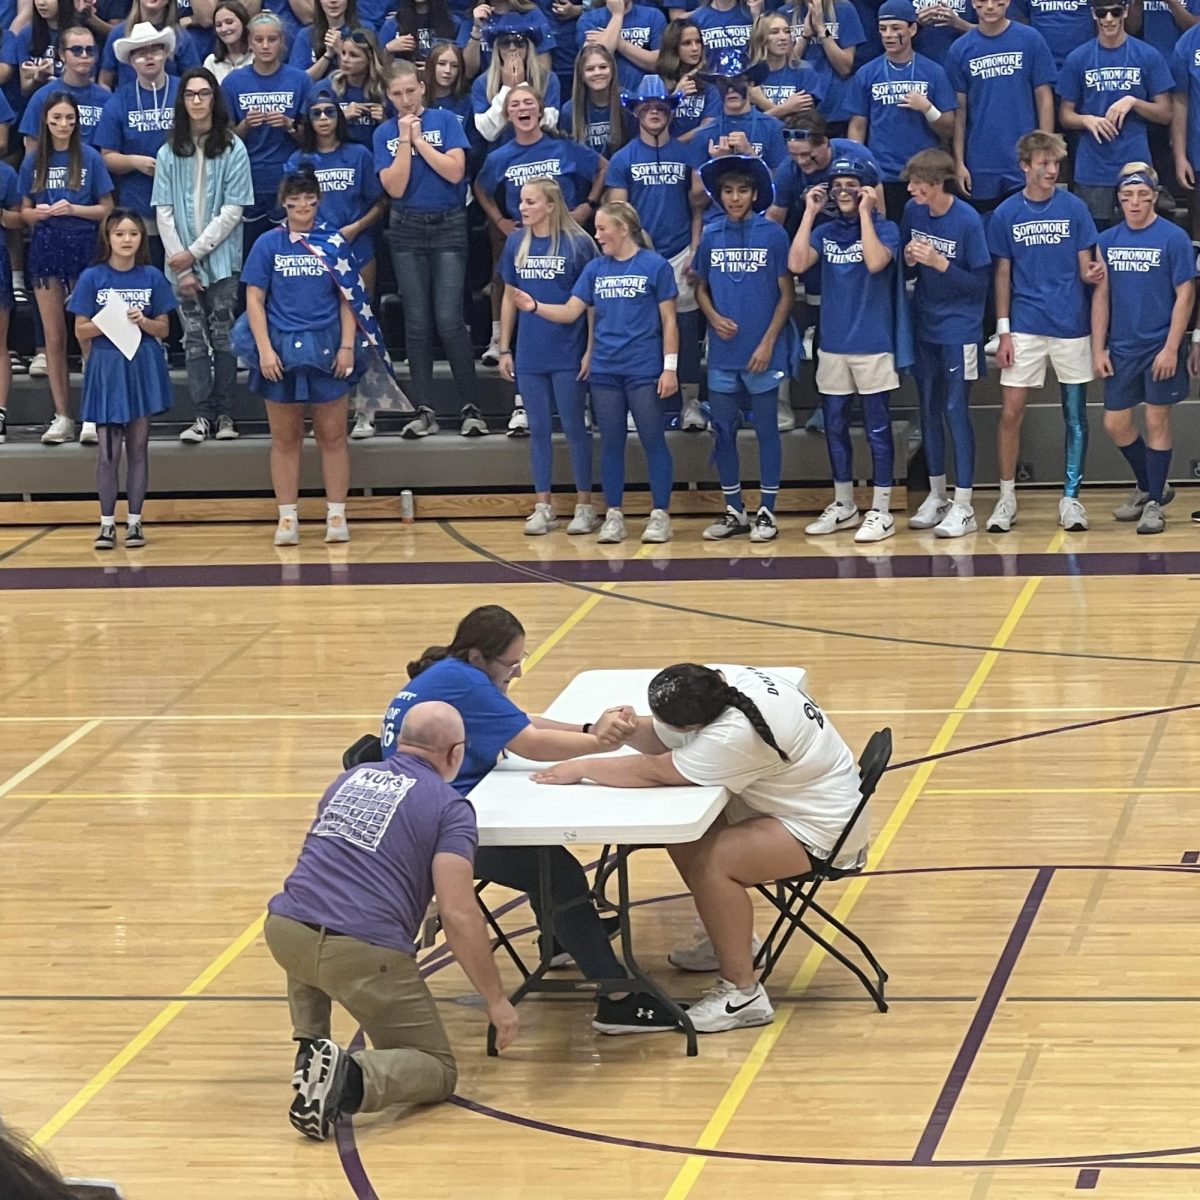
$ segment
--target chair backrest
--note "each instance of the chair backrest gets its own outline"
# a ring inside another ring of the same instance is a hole
[[[858,823],[890,760],[892,749],[892,730],[888,727],[874,733],[869,740],[859,760],[860,784],[860,800],[835,843],[828,860],[829,866],[828,874],[836,874],[833,864],[837,859],[845,842]]]
[[[364,734],[343,753],[342,764],[344,770],[349,770],[361,764],[382,762],[384,757],[380,738],[373,734]]]

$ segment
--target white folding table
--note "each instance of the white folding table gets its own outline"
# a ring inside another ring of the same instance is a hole
[[[541,960],[512,995],[514,1005],[529,993],[616,990],[632,981],[660,1000],[679,1021],[686,1035],[688,1055],[697,1053],[695,1032],[684,1010],[641,969],[633,953],[629,917],[628,856],[637,848],[695,841],[706,831],[728,801],[729,793],[722,787],[685,786],[629,789],[588,784],[554,786],[532,783],[530,775],[544,765],[510,755],[503,759],[469,794],[476,813],[481,846],[533,846],[539,848]],[[612,868],[618,883],[619,955],[631,978],[606,980],[545,978],[554,946],[549,853],[554,846],[597,844],[615,847]],[[547,717],[569,723],[595,721],[605,709],[626,703],[646,714],[648,684],[658,671],[651,669],[588,670],[576,676],[545,711]],[[803,668],[766,668],[802,688],[807,677]],[[494,1052],[494,1030],[489,1028],[489,1053]],[[635,753],[624,747],[614,754]]]

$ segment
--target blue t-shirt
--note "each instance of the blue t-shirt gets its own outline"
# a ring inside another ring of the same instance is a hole
[[[726,217],[713,221],[705,228],[695,260],[695,272],[707,284],[716,312],[737,322],[738,331],[727,341],[710,330],[708,338],[707,362],[710,369],[743,370],[768,329],[780,298],[779,277],[790,275],[787,264],[790,241],[782,227],[763,216],[754,213],[743,222],[733,222]],[[786,340],[780,335],[776,340],[768,370],[787,370]]]
[[[518,230],[507,238],[497,270],[505,283],[525,291],[541,304],[565,304],[585,265],[598,255],[597,248],[590,238],[560,237],[556,252],[551,253],[551,238],[532,237],[528,254],[520,265],[515,261],[526,231]],[[527,373],[577,370],[586,348],[588,320],[583,316],[569,326],[553,323],[536,314],[521,312],[518,318],[516,350],[518,369]]]
[[[380,34],[385,25],[389,10],[392,6],[392,0],[360,0],[357,5],[358,23],[360,27],[368,28]],[[385,44],[381,38],[381,45]]]
[[[450,43],[463,48],[467,46],[473,24],[471,20],[451,14],[451,19],[454,25],[454,35],[450,37],[436,35],[430,25],[429,11],[424,14],[416,13],[418,23],[415,33],[417,48],[413,54],[404,56],[424,63],[435,45]],[[387,44],[400,34],[395,13],[385,18],[379,30],[379,40],[386,53]],[[381,0],[379,8],[384,9],[391,0]],[[359,4],[359,15],[362,20],[362,6]]]
[[[543,135],[531,145],[522,145],[513,140],[489,152],[477,177],[478,184],[486,194],[496,197],[499,207],[511,219],[519,221],[520,187],[532,178],[547,176],[558,181],[568,208],[575,208],[587,198],[599,168],[600,156],[588,146],[565,139]],[[496,196],[501,187],[502,195]]]
[[[153,91],[136,82],[122,86],[107,100],[93,139],[99,149],[155,158],[174,125],[174,109],[179,86],[178,78],[167,76],[165,86]],[[152,203],[153,177],[136,170],[117,176],[118,203],[146,217],[153,215]]]
[[[1058,91],[1062,99],[1071,101],[1079,114],[1102,116],[1114,102],[1128,95],[1146,101],[1172,90],[1172,75],[1165,59],[1152,47],[1134,38],[1128,38],[1115,49],[1102,48],[1095,39],[1070,53],[1059,74]],[[1090,185],[1115,186],[1122,166],[1129,161],[1150,161],[1146,120],[1133,110],[1127,114],[1116,138],[1100,143],[1086,131],[1082,131],[1077,144],[1074,177],[1077,182]]]
[[[878,12],[881,5],[881,0],[852,0],[864,32],[864,40],[856,60],[860,64],[880,56],[883,52],[882,38],[880,33]]]
[[[815,69],[822,80],[823,96],[819,109],[829,122],[848,120],[851,114],[846,106],[848,90],[853,78],[853,72],[844,78],[834,70],[822,46],[814,39],[807,44],[803,60]],[[834,43],[842,49],[852,49],[864,45],[866,38],[858,11],[849,0],[834,0],[834,20],[823,23]],[[808,5],[797,8],[788,7],[782,10],[790,19],[792,33],[798,44],[808,10]]]
[[[967,98],[966,166],[972,175],[972,195],[985,200],[999,194],[1009,185],[1023,185],[1023,175],[1018,163],[1016,145],[1020,132],[1037,128],[1035,88],[1054,84],[1056,75],[1053,58],[1043,36],[1030,27],[1011,21],[1005,30],[992,37],[977,29],[966,32],[950,49],[945,66],[953,89]]]
[[[8,33],[8,24],[3,26],[5,33],[0,51],[0,61],[15,68],[14,75],[19,77],[19,68],[22,63],[33,62],[39,65],[49,62],[53,63],[55,77],[62,75],[62,64],[57,58],[55,53],[59,37],[59,31],[51,27],[48,31],[48,40],[46,49],[39,55],[32,54],[32,25],[27,25],[16,33]]]
[[[898,65],[881,56],[864,65],[857,72],[847,100],[851,114],[865,117],[868,123],[867,144],[875,156],[885,182],[896,182],[909,159],[922,150],[939,147],[942,142],[921,111],[900,106],[906,95],[914,90],[923,94],[943,113],[958,109],[956,96],[943,67],[922,55],[916,53],[907,64]]]
[[[253,108],[269,112],[282,112],[295,120],[303,109],[312,84],[305,72],[283,63],[272,74],[261,74],[251,64],[231,72],[221,84],[223,93],[230,106],[233,123],[239,125]],[[250,160],[252,181],[256,197],[274,199],[284,164],[296,148],[295,141],[285,129],[264,124],[247,130],[244,139]]]
[[[776,118],[751,107],[748,112],[732,116],[722,111],[718,112],[713,123],[702,128],[696,135],[694,142],[702,154],[707,158],[709,141],[718,142],[721,137],[739,131],[745,133],[753,154],[761,158],[773,172],[788,157],[786,145],[782,135],[783,123]]]
[[[114,190],[113,182],[99,152],[89,145],[83,145],[82,164],[80,187],[68,190],[69,151],[51,150],[49,157],[49,168],[46,187],[34,192],[36,150],[26,155],[21,166],[18,179],[21,197],[29,197],[34,203],[51,205],[62,199],[81,206],[93,206]],[[43,223],[66,229],[97,228],[97,222],[75,216],[53,217]]]
[[[1047,201],[1031,201],[1021,191],[1002,202],[993,213],[987,227],[989,248],[993,258],[1008,258],[1011,263],[1011,331],[1065,339],[1085,337],[1090,333],[1090,292],[1080,278],[1078,255],[1096,244],[1098,233],[1084,201],[1062,189],[1057,189]]]
[[[437,173],[416,153],[409,151],[412,156],[408,185],[402,198],[392,198],[392,210],[428,212],[444,212],[463,208],[466,202],[466,178],[454,185]],[[421,115],[422,139],[444,153],[455,149],[468,150],[469,142],[461,124],[452,111],[445,109],[424,109]],[[394,117],[384,122],[376,131],[374,137],[374,167],[377,174],[393,164],[399,140],[398,121]]]
[[[949,51],[955,42],[963,35],[949,24],[919,25],[914,44],[915,49],[926,57],[944,65]],[[951,9],[961,19],[973,24],[978,21],[971,0],[914,0],[914,8],[919,15],[925,8],[942,7]]]
[[[1170,7],[1166,0],[1143,0],[1143,26],[1141,38],[1156,49],[1169,61],[1182,32],[1176,23]],[[1181,0],[1186,11],[1194,15],[1200,15],[1200,0]]]
[[[672,138],[679,138],[695,129],[705,121],[716,118],[722,112],[722,103],[720,95],[714,85],[700,85],[695,93],[681,97],[680,101],[674,110],[669,130]]]
[[[319,54],[313,43],[313,26],[306,24],[292,42],[288,60],[289,65],[305,71],[317,62]],[[344,36],[351,32],[348,25],[343,24],[339,31]],[[323,53],[323,45],[320,52]]]
[[[8,163],[0,162],[0,209],[19,209],[21,202],[21,190],[19,186],[17,173]],[[0,262],[9,262],[7,239],[0,238]]]
[[[1178,41],[1172,60],[1172,67],[1175,90],[1183,95],[1187,102],[1187,158],[1194,168],[1200,166],[1200,24],[1185,32]]]
[[[415,704],[427,701],[442,701],[454,707],[462,717],[466,737],[465,756],[458,775],[451,786],[462,795],[467,795],[496,764],[508,743],[531,724],[529,717],[498,688],[482,670],[456,658],[447,658],[434,663],[405,684],[389,706],[382,722],[381,740],[385,754],[390,754],[405,715]]]
[[[798,92],[805,92],[812,95],[815,107],[819,107],[824,94],[825,80],[807,63],[802,61],[797,65],[784,67],[769,73],[760,87],[766,99],[773,105],[783,104]]]
[[[595,258],[587,264],[571,293],[594,308],[593,352],[590,364],[591,378],[607,376],[637,382],[657,380],[663,369],[663,344],[659,303],[676,297],[678,292],[672,267],[662,256],[650,250],[640,249],[630,258],[621,262],[607,256]]]
[[[813,232],[811,244],[819,256],[822,300],[821,348],[831,353],[858,354],[894,353],[894,313],[897,260],[899,253],[899,227],[876,213],[872,216],[878,238],[892,253],[893,260],[882,272],[870,273],[863,260],[860,217],[856,214],[849,220],[840,218],[826,222]]]
[[[610,151],[609,142],[611,131],[611,116],[609,107],[588,103],[585,121],[583,142],[602,156],[608,155]],[[565,137],[573,139],[574,100],[568,99],[560,109],[559,128]],[[621,105],[620,118],[626,141],[638,135],[636,121],[628,110]]]
[[[37,139],[40,130],[43,110],[50,95],[59,92],[67,92],[75,99],[79,109],[79,123],[81,137],[86,144],[94,144],[96,131],[105,105],[113,94],[97,82],[81,87],[70,86],[60,81],[53,81],[44,85],[31,95],[22,115],[19,128],[20,134]]]
[[[1029,24],[1043,36],[1052,53],[1056,68],[1060,69],[1071,52],[1096,36],[1090,0],[1014,0],[1010,13],[1010,17],[1017,17]]]
[[[91,318],[105,306],[111,293],[116,293],[127,306],[141,308],[148,317],[157,317],[174,310],[177,304],[172,288],[162,272],[152,265],[137,265],[126,271],[117,270],[107,262],[88,267],[81,275],[66,306],[69,312]],[[92,351],[121,356],[121,351],[103,334],[92,340]]]
[[[302,158],[314,160],[313,169],[322,189],[317,220],[340,229],[361,219],[384,193],[375,167],[372,153],[357,143],[347,141],[331,152],[306,154],[296,151],[284,166],[285,175],[298,167]],[[369,239],[374,235],[370,229],[359,235]]]
[[[748,46],[753,19],[747,7],[739,3],[726,12],[704,4],[689,15],[690,19],[700,27],[703,44],[710,69],[716,74],[736,74],[746,66],[748,59]]]
[[[689,200],[693,171],[707,156],[701,156],[693,144],[669,140],[664,146],[654,147],[645,143],[640,135],[612,155],[605,180],[606,187],[624,189],[630,202],[636,210],[657,251],[666,258],[674,257],[689,244],[691,233],[691,209]]]
[[[623,42],[642,49],[658,50],[667,20],[660,8],[635,3],[625,15],[620,36]],[[575,32],[578,43],[583,44],[589,31],[606,29],[612,16],[604,4],[597,8],[586,9],[578,20]],[[625,92],[635,92],[646,73],[623,55],[616,54],[618,81]]]
[[[106,41],[100,59],[100,70],[113,72],[115,82],[114,91],[136,80],[136,72],[130,64],[118,62],[115,53],[116,42],[127,35],[124,21],[113,29]],[[186,29],[176,27],[176,47],[173,55],[167,58],[164,69],[173,77],[179,77],[188,70],[202,65],[202,58],[194,41]]]
[[[1169,332],[1177,287],[1196,277],[1196,252],[1187,234],[1171,222],[1156,216],[1146,228],[1134,231],[1124,221],[1100,234],[1097,247],[1106,266],[1110,293],[1109,350],[1115,354],[1130,356],[1156,352],[1162,348]]]
[[[380,764],[362,764],[340,775],[326,790],[293,871],[267,906],[270,913],[296,921],[326,926],[365,943],[415,955],[422,921],[434,894],[432,863],[437,854],[455,854],[473,863],[478,837],[474,808],[421,758],[399,754]]]
[[[920,264],[908,269],[915,282],[912,310],[915,335],[921,341],[941,345],[967,345],[981,341],[984,304],[990,279],[991,257],[982,218],[971,206],[961,199],[953,198],[949,210],[942,216],[934,216],[929,207],[911,200],[906,204],[901,223],[901,245],[916,241],[927,242],[950,261],[946,273]]]
[[[868,162],[878,168],[873,156],[864,144],[842,138],[830,138],[830,162],[825,166],[806,173],[801,169],[797,160],[791,157],[775,172],[775,205],[788,209],[784,224],[793,236],[803,216],[806,190],[816,185],[829,183],[831,164],[842,158]],[[814,221],[816,225],[836,218],[839,212],[831,194]],[[806,275],[806,288],[819,294],[819,268],[815,268]]]
[[[257,239],[245,261],[241,274],[241,284],[266,290],[266,310],[271,331],[292,332],[325,329],[339,321],[341,294],[334,276],[324,260],[311,253],[299,242],[292,242],[286,227],[277,226]]]

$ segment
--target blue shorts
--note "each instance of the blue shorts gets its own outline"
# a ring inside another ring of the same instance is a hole
[[[914,339],[914,360],[911,370],[914,378],[924,380],[957,375],[968,384],[986,375],[986,362],[981,343],[957,344],[940,344]]]
[[[708,384],[709,390],[727,394],[738,394],[743,388],[748,395],[756,395],[777,391],[786,373],[782,371],[771,371],[753,372],[746,370],[730,370],[710,367],[708,371]]]
[[[1114,375],[1104,381],[1104,408],[1108,411],[1124,411],[1143,403],[1165,407],[1186,398],[1189,390],[1189,380],[1187,372],[1188,345],[1186,341],[1180,350],[1176,373],[1166,380],[1156,381],[1152,378],[1151,369],[1157,351],[1125,356],[1110,351]]]

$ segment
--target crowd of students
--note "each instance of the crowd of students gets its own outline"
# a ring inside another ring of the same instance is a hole
[[[329,500],[327,539],[346,540],[348,396],[379,344],[372,316],[385,256],[402,302],[413,414],[402,433],[415,438],[438,430],[431,402],[435,333],[454,375],[465,436],[486,434],[466,313],[469,273],[491,277],[492,337],[482,359],[517,384],[509,434],[529,435],[536,499],[527,534],[556,529],[549,442],[556,410],[570,446],[577,503],[566,532],[623,540],[624,440],[634,426],[646,455],[654,507],[641,538],[668,541],[673,470],[663,424],[711,430],[726,512],[703,536],[773,540],[783,431],[795,426],[787,380],[814,354],[835,499],[806,532],[815,536],[853,528],[858,542],[892,537],[890,396],[905,369],[917,379],[932,490],[909,524],[953,538],[975,530],[969,385],[984,369],[984,332],[995,328],[1003,398],[1000,500],[986,526],[1003,532],[1016,520],[1014,477],[1024,399],[1051,363],[1063,391],[1067,469],[1059,520],[1068,531],[1088,527],[1080,495],[1086,452],[1086,383],[1105,378],[1106,428],[1129,460],[1137,488],[1116,515],[1149,534],[1163,528],[1172,403],[1186,390],[1195,255],[1170,197],[1192,195],[1200,152],[1200,31],[1185,4],[1057,3],[981,0],[960,4],[823,0],[764,11],[762,1],[708,0],[691,9],[650,3],[418,0],[270,0],[138,0],[126,14],[102,0],[21,0],[0,46],[0,132],[19,171],[0,164],[0,216],[9,236],[0,263],[0,328],[31,290],[38,346],[29,374],[46,376],[55,412],[42,441],[71,441],[67,311],[86,361],[80,441],[99,443],[100,549],[115,545],[116,463],[123,447],[131,462],[126,545],[141,545],[149,420],[172,403],[156,346],[178,321],[196,417],[182,441],[237,438],[231,405],[239,354],[268,413],[281,545],[297,541],[296,491],[305,406],[311,406]],[[877,485],[865,515],[853,503],[849,426],[860,407]],[[756,430],[761,454],[757,512],[742,504],[735,437],[741,423]],[[110,298],[124,302],[141,341],[130,358],[104,332]],[[603,512],[593,498],[591,418],[599,433]],[[374,436],[372,410],[359,409],[350,437]],[[950,429],[957,479],[947,490],[944,423]],[[12,383],[8,358],[0,360],[0,402]],[[1131,413],[1146,404],[1144,438]]]

